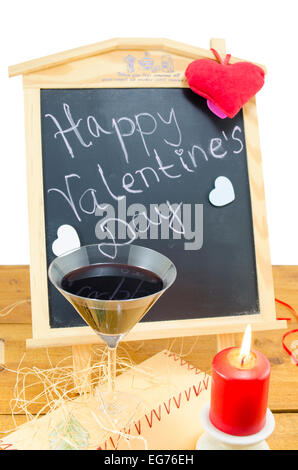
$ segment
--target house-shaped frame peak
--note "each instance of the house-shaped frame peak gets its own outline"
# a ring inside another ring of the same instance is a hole
[[[157,50],[182,56],[194,60],[202,58],[207,58],[216,60],[211,50],[201,48],[193,46],[167,39],[147,38],[115,38],[112,39],[54,54],[10,66],[8,70],[9,77],[34,73],[39,71],[66,64],[71,62],[80,60],[114,51],[128,50]],[[244,60],[235,57],[231,57],[230,64]],[[266,73],[265,65],[255,64],[261,66]]]

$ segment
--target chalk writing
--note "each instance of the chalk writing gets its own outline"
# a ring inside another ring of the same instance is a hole
[[[73,158],[75,157],[70,141],[70,137],[74,137],[84,149],[93,146],[94,142],[94,138],[99,139],[104,135],[111,135],[113,139],[116,138],[126,162],[129,163],[129,157],[125,138],[137,136],[141,139],[145,153],[150,156],[154,150],[148,142],[149,136],[154,135],[162,125],[165,133],[168,127],[171,132],[175,131],[177,135],[177,142],[172,142],[164,136],[163,141],[170,146],[175,147],[182,147],[182,135],[181,126],[178,121],[174,107],[170,109],[167,117],[158,112],[154,115],[144,111],[130,117],[126,116],[114,117],[111,120],[110,129],[105,129],[95,116],[90,115],[85,118],[79,117],[74,117],[68,104],[63,102],[63,109],[67,124],[71,124],[71,126],[65,128],[54,115],[48,113],[44,116],[51,119],[55,127],[53,136],[56,140],[60,135],[69,155]],[[206,151],[214,158],[222,158],[226,156],[228,152],[224,147],[224,141],[218,136],[214,136],[209,145],[209,149],[204,149],[198,144],[194,145],[188,151],[193,159],[194,149],[198,149],[203,152],[207,161]],[[235,148],[231,151],[235,154],[241,153],[243,149],[243,140],[242,131],[239,126],[235,126],[229,138],[224,131],[221,132],[226,142],[232,140],[235,143]],[[90,135],[93,139],[86,141],[83,138],[81,130]]]
[[[92,186],[77,172],[71,172],[63,176],[63,181],[58,179],[56,187],[51,187],[46,191],[61,199],[79,223],[84,215],[101,217],[95,225],[95,236],[102,241],[98,244],[100,252],[113,259],[117,256],[117,246],[132,243],[136,238],[165,239],[178,239],[182,237],[186,240],[184,246],[184,250],[199,250],[203,243],[203,212],[200,204],[194,204],[192,209],[190,204],[163,202],[151,204],[149,209],[138,203],[132,204],[126,209],[126,196],[131,195],[137,196],[146,191],[152,191],[166,181],[175,183],[187,174],[199,172],[212,160],[218,161],[239,156],[244,149],[243,132],[239,125],[234,126],[230,132],[222,131],[210,139],[208,145],[199,141],[188,144],[183,138],[183,127],[178,113],[172,105],[167,112],[158,110],[154,113],[143,110],[132,115],[112,116],[109,121],[92,114],[81,116],[67,102],[62,103],[63,117],[59,119],[51,113],[44,114],[46,118],[51,120],[53,128],[52,133],[53,140],[59,139],[65,150],[65,157],[70,157],[71,161],[82,158],[78,149],[85,148],[84,158],[88,160],[88,152],[112,139],[114,145],[118,146],[119,152],[111,157],[115,159],[115,165],[121,161],[128,167],[124,173],[118,172],[112,178],[105,172],[105,158],[99,152]],[[131,70],[135,63],[132,57],[126,56],[127,65]],[[133,151],[135,142],[138,142],[138,149],[142,148],[142,154],[136,155]],[[103,202],[108,197],[117,205],[118,216],[113,205]],[[145,55],[143,67],[151,67],[149,57]],[[158,132],[159,144],[154,137]],[[141,166],[136,165],[136,156]],[[141,161],[147,161],[144,166]]]

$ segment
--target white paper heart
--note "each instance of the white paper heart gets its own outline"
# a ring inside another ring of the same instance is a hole
[[[230,180],[227,177],[221,176],[215,179],[214,188],[209,194],[209,200],[211,204],[217,207],[221,207],[231,203],[235,200],[235,194],[233,186]]]
[[[57,231],[57,239],[53,241],[52,248],[53,253],[57,256],[60,256],[68,251],[75,249],[80,247],[81,245],[79,237],[75,228],[68,224],[64,224],[59,227]]]

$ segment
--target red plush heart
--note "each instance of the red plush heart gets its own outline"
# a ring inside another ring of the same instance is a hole
[[[264,83],[264,72],[262,68],[251,63],[247,62],[239,62],[229,65],[228,63],[230,56],[227,56],[224,63],[220,58],[217,52],[213,50],[220,63],[209,59],[203,59],[197,60],[189,64],[185,73],[190,88],[196,93],[210,101],[229,117],[231,118],[235,116],[246,102],[256,94],[262,87]]]

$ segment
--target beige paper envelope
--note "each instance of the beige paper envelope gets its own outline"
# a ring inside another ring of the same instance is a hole
[[[80,397],[64,404],[54,411],[39,419],[25,424],[5,438],[0,441],[0,448],[5,449],[94,449],[111,450],[120,449],[182,450],[194,449],[197,439],[203,431],[200,421],[200,414],[202,406],[210,400],[210,377],[178,356],[168,351],[164,350],[130,370],[117,377],[117,389],[123,391],[131,393],[140,398],[146,407],[140,415],[135,415],[130,423],[121,424],[116,430],[111,426],[102,428],[100,419],[99,404],[99,399],[95,396]]]

